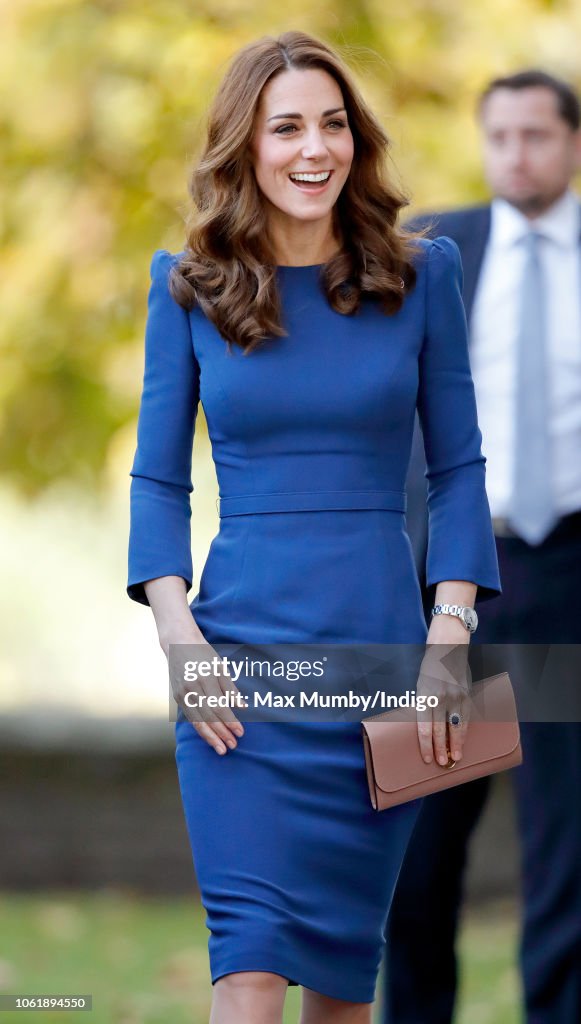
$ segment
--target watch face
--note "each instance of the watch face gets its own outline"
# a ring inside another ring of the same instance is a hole
[[[462,616],[463,620],[467,627],[471,632],[475,631],[478,624],[478,617],[476,612],[474,609],[465,607],[463,610]]]

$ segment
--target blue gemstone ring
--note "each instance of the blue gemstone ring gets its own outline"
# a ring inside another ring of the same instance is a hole
[[[453,712],[448,715],[448,721],[450,725],[456,727],[460,725],[462,721],[461,715],[457,712]]]

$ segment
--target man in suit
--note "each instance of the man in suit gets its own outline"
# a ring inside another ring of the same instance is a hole
[[[581,644],[581,205],[570,184],[581,162],[580,106],[570,86],[540,71],[524,71],[492,82],[481,96],[478,115],[483,138],[485,173],[494,198],[490,204],[429,217],[431,235],[449,235],[460,247],[464,270],[464,298],[469,326],[470,355],[487,466],[487,489],[496,536],[503,595],[480,605],[477,644]],[[523,764],[512,772],[520,838],[523,909],[520,961],[527,1024],[580,1024],[581,1013],[581,722],[521,721]],[[458,980],[455,943],[469,838],[484,806],[492,782],[486,778],[425,798],[400,875],[388,924],[383,1024],[451,1024]],[[414,503],[425,502],[424,460],[421,438],[416,437],[410,466],[408,526],[419,566],[425,561],[426,521]]]

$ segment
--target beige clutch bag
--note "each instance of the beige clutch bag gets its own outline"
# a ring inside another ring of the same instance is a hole
[[[417,731],[417,714],[415,708],[386,712],[364,720],[362,726],[367,776],[372,806],[378,811],[490,774],[519,765],[522,761],[522,748],[514,694],[508,673],[502,673],[475,684],[462,758],[457,764],[449,758],[448,766],[441,766],[435,760],[427,765],[421,756]]]

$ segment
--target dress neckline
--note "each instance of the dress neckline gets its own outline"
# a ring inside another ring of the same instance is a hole
[[[318,269],[324,266],[324,263],[316,263],[318,264],[298,265],[287,265],[277,264],[276,267],[277,269],[288,270],[299,270]]]

